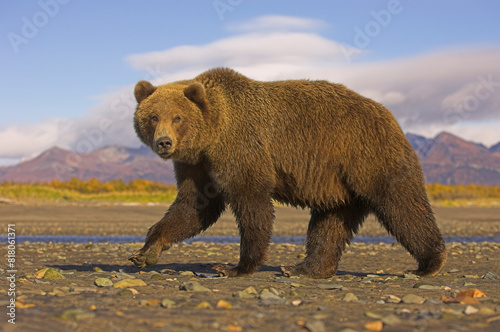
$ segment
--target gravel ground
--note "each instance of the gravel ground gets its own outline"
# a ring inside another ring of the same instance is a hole
[[[416,263],[400,245],[355,243],[347,248],[336,276],[329,279],[287,278],[280,273],[280,265],[294,265],[304,257],[304,245],[272,244],[266,265],[250,278],[220,278],[211,267],[217,264],[238,262],[239,245],[195,242],[191,244],[180,243],[164,253],[158,265],[139,271],[126,258],[140,247],[141,243],[112,244],[104,243],[28,243],[16,244],[15,325],[8,323],[9,316],[4,314],[0,326],[3,331],[298,331],[500,331],[500,243],[448,243],[449,259],[442,272],[435,277],[421,278],[402,272],[416,267]],[[54,234],[66,234],[67,229],[73,230],[71,234],[94,234],[99,227],[110,234],[139,234],[121,232],[135,220],[144,219],[133,231],[143,233],[161,214],[162,207],[27,207],[23,210],[2,206],[2,224],[16,223],[16,234],[44,234],[43,230],[51,229]],[[444,235],[499,235],[499,209],[435,209]],[[305,235],[307,212],[291,209],[277,208],[276,235]],[[9,313],[10,290],[7,246],[5,244],[0,272],[1,307]],[[210,230],[210,235],[234,235],[234,223],[228,218]],[[362,229],[363,235],[385,235],[375,223]]]

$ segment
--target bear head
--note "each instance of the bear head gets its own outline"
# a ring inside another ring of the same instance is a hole
[[[149,81],[139,81],[135,87],[134,93],[138,104],[134,117],[134,128],[139,138],[156,153],[162,158],[178,160],[190,163],[196,163],[199,158],[200,154],[208,140],[203,136],[207,126],[207,115],[209,111],[205,88],[201,83],[195,82],[189,84],[184,82],[167,84],[155,87]]]

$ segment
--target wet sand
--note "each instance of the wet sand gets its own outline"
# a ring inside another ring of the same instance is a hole
[[[211,268],[217,264],[238,262],[239,246],[197,242],[190,244],[181,243],[164,252],[158,265],[139,271],[127,259],[128,255],[141,247],[141,243],[121,244],[25,243],[16,245],[16,325],[7,324],[8,316],[4,314],[0,326],[3,331],[92,331],[96,330],[125,331],[364,331],[372,330],[393,331],[500,331],[500,243],[448,243],[449,259],[439,276],[427,278],[404,277],[404,270],[416,268],[415,262],[401,246],[388,244],[375,245],[358,243],[349,246],[343,257],[337,274],[329,279],[287,278],[280,273],[280,266],[295,264],[304,258],[304,245],[272,244],[266,263],[254,276],[245,278],[219,278]],[[48,206],[44,207],[1,205],[2,225],[15,224],[16,234],[142,235],[164,213],[166,206]],[[500,208],[435,208],[438,221],[444,236],[500,235]],[[278,207],[274,235],[304,235],[307,227],[308,211]],[[231,215],[226,215],[205,235],[237,235],[237,230]],[[0,276],[1,305],[5,310],[9,300],[6,264],[1,264]],[[474,298],[468,297],[461,303],[449,303],[460,291],[475,288],[484,293],[487,297]],[[360,235],[386,235],[385,231],[373,220],[368,220]],[[36,272],[44,268],[53,268],[52,276],[62,275],[65,279],[51,279]],[[94,284],[97,278],[107,279],[113,286],[99,287]],[[143,281],[143,285],[117,286],[129,279]],[[7,249],[4,245],[3,262],[7,263]]]

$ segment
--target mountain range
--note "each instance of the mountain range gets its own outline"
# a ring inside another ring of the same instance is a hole
[[[87,154],[78,153],[54,147],[42,153],[36,157],[13,166],[0,167],[0,182],[6,181],[21,182],[48,182],[52,180],[66,181],[74,177],[84,180],[96,178],[102,181],[121,179],[125,182],[139,178],[169,184],[175,184],[175,179],[172,163],[159,158],[148,147],[132,148],[114,145],[102,148]],[[480,184],[500,186],[500,142],[489,148],[482,145],[467,141],[449,133],[443,132],[433,138],[428,138],[410,133],[406,135],[419,157],[422,165],[427,183],[456,184]]]

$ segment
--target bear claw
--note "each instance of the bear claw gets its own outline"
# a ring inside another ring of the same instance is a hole
[[[242,271],[238,266],[232,266],[224,264],[219,264],[212,267],[212,269],[216,271],[222,276],[233,277],[237,277],[248,276],[253,274],[253,272]]]
[[[147,249],[142,249],[131,255],[128,259],[129,260],[134,263],[135,266],[140,269],[146,266],[155,265],[159,260],[160,255],[162,250],[159,246],[152,246]]]

